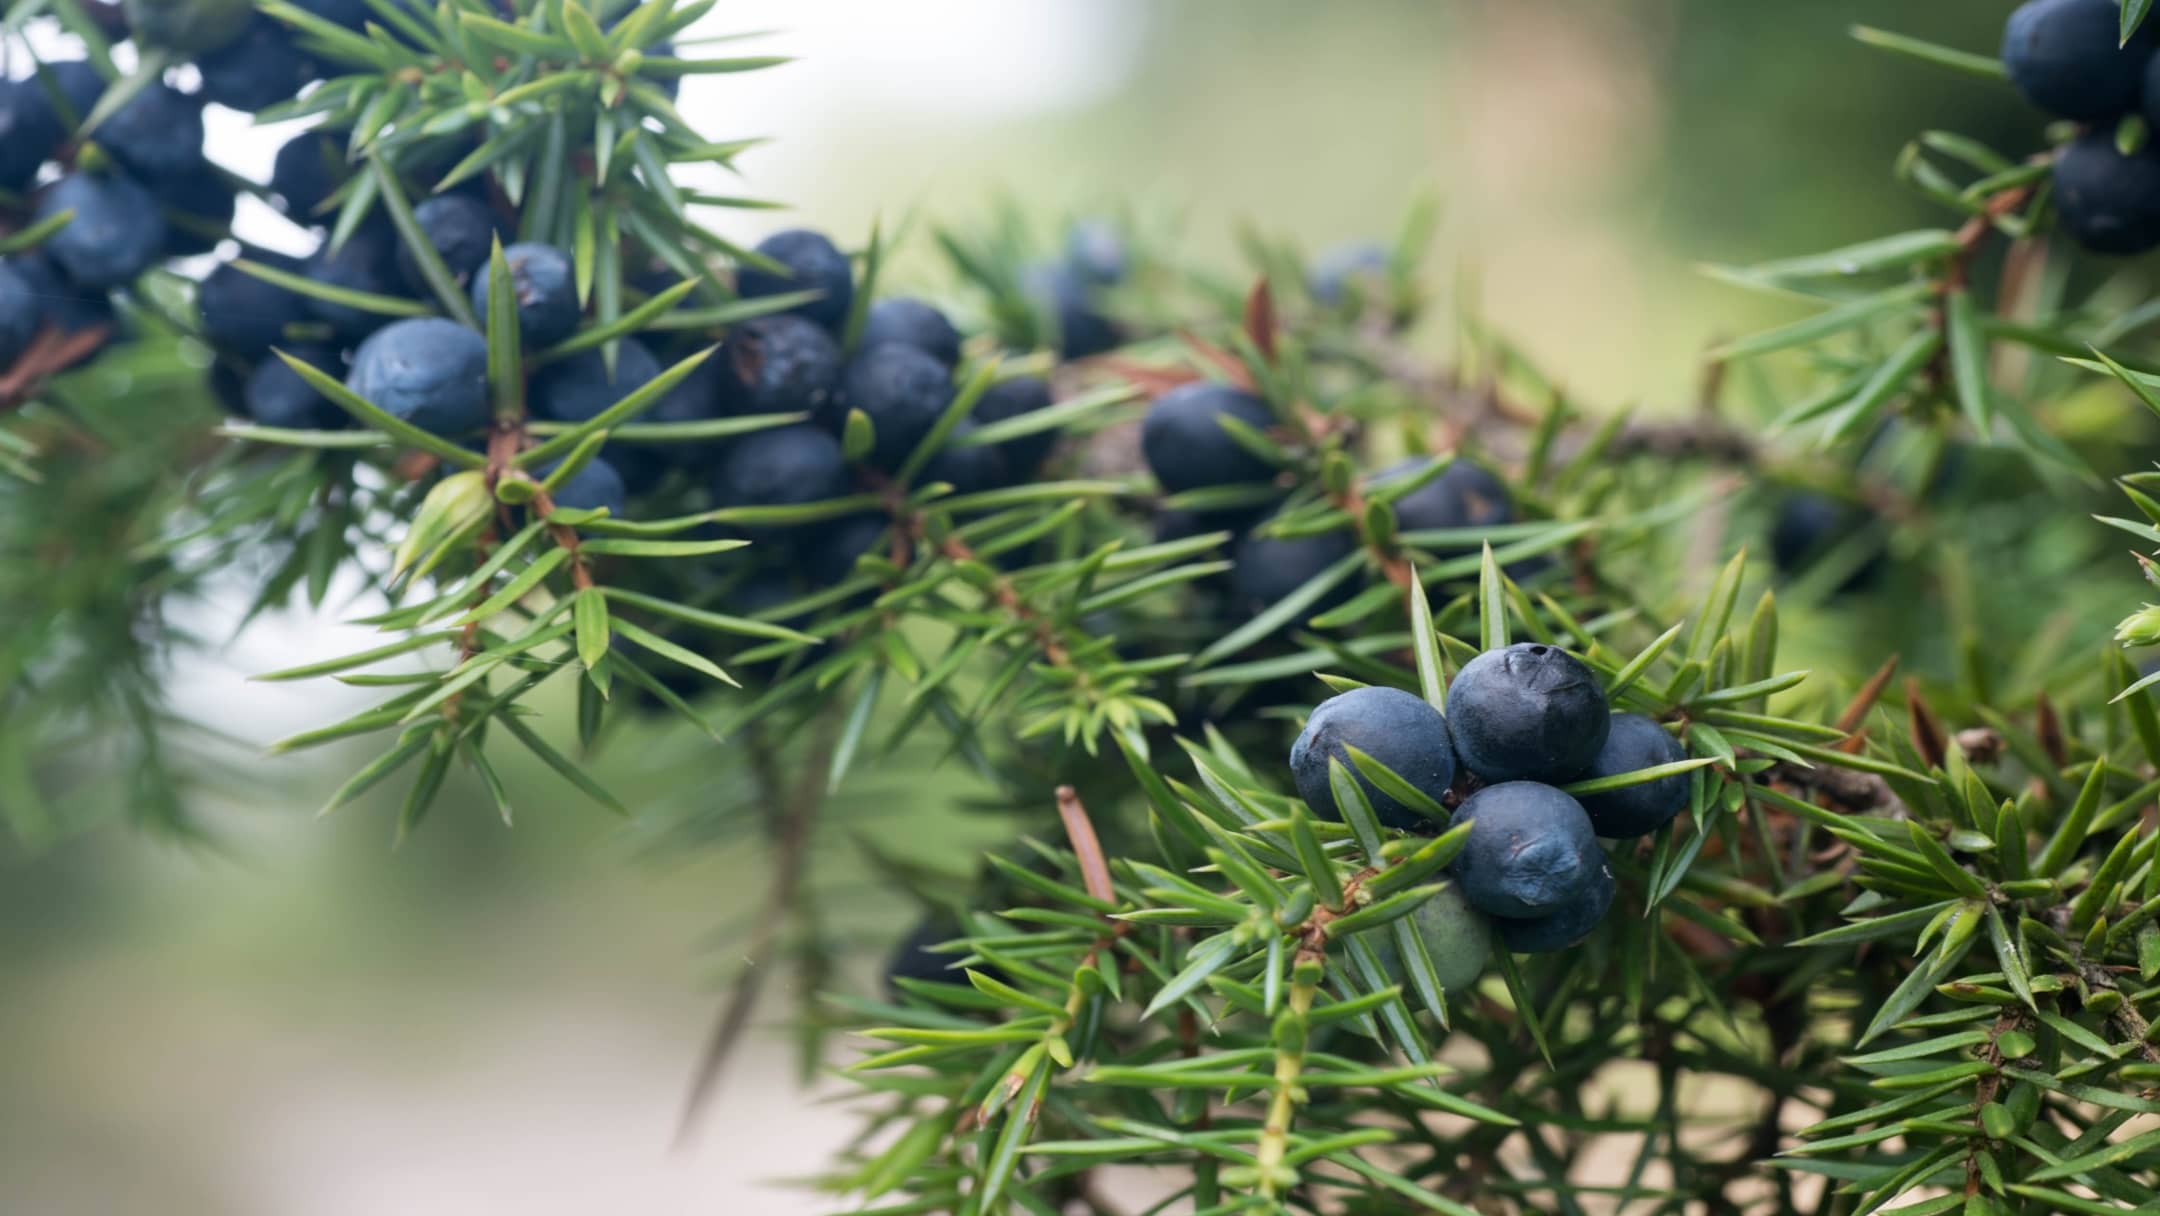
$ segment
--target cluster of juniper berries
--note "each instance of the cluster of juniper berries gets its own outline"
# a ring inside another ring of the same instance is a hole
[[[2122,16],[2118,0],[2030,0],[2014,11],[2006,23],[2001,58],[2009,78],[2035,107],[2083,126],[2079,134],[2059,151],[2053,170],[2054,202],[2064,229],[2081,247],[2102,254],[2136,254],[2160,245],[2160,148],[2155,148],[2148,128],[2160,119],[2160,59],[2149,26],[2143,26],[2125,42],[2121,36]],[[2123,120],[2133,116],[2143,120],[2130,131]]]
[[[1331,761],[1354,774],[1379,823],[1395,830],[1430,832],[1469,823],[1472,828],[1451,870],[1453,885],[1419,910],[1419,928],[1444,983],[1461,987],[1482,969],[1493,936],[1514,953],[1555,951],[1578,943],[1603,919],[1615,896],[1615,881],[1597,839],[1646,836],[1674,818],[1688,803],[1691,779],[1683,772],[1572,798],[1561,786],[1646,770],[1684,760],[1684,749],[1662,725],[1640,714],[1613,712],[1594,672],[1563,650],[1539,643],[1521,643],[1482,653],[1462,667],[1450,686],[1446,714],[1408,691],[1366,686],[1334,696],[1313,710],[1289,755],[1299,797],[1324,818],[1342,819],[1331,778]],[[1360,770],[1353,748],[1422,796],[1422,805],[1399,797]],[[1454,807],[1445,826],[1430,817],[1434,808]]]

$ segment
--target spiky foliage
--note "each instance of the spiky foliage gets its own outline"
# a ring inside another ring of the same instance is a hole
[[[241,269],[349,318],[441,317],[485,336],[491,421],[482,433],[435,435],[296,356],[291,370],[354,421],[346,430],[284,430],[173,407],[176,352],[202,362],[192,274],[153,268],[117,296],[129,341],[93,365],[56,325],[0,381],[0,510],[11,560],[0,572],[0,801],[25,839],[63,829],[67,785],[112,771],[68,741],[121,750],[143,819],[184,826],[159,686],[178,599],[237,578],[254,613],[359,585],[383,643],[271,675],[387,689],[374,709],[288,739],[282,750],[366,736],[379,745],[331,804],[396,779],[404,835],[467,768],[508,816],[505,736],[583,795],[623,810],[581,755],[642,718],[709,797],[659,837],[668,845],[753,831],[772,842],[771,885],[726,952],[747,962],[698,1071],[693,1115],[744,1034],[762,978],[788,963],[828,994],[795,1011],[808,1067],[847,1052],[867,1130],[821,1182],[855,1212],[1111,1212],[1103,1179],[1137,1165],[1165,1211],[2113,1212],[2153,1203],[2159,1114],[2160,715],[2130,661],[2098,637],[2129,597],[2106,591],[2105,531],[2073,511],[2137,414],[2120,389],[2096,411],[2062,408],[2083,385],[2116,383],[2160,413],[2144,286],[2125,274],[2074,302],[2049,232],[2048,161],[1930,132],[1899,167],[1958,222],[1724,275],[1824,303],[1818,314],[1714,351],[1689,409],[1637,416],[1582,408],[1457,299],[1457,343],[1437,364],[1411,338],[1433,208],[1415,208],[1396,245],[1318,267],[1287,243],[1245,232],[1239,269],[1189,267],[1134,230],[1116,265],[1052,260],[1020,217],[938,235],[978,320],[936,421],[897,446],[852,402],[646,422],[743,325],[812,296],[737,297],[731,269],[776,267],[704,226],[699,209],[756,204],[678,186],[675,165],[731,162],[745,146],[693,131],[671,101],[674,80],[775,62],[679,53],[705,3],[371,3],[356,27],[272,0],[259,8],[323,69],[320,84],[272,111],[337,132],[334,181],[317,212],[331,249],[389,230],[426,288],[408,295],[323,282],[243,245]],[[1561,954],[1497,954],[1486,977],[1450,990],[1416,915],[1444,886],[1464,833],[1439,826],[1470,783],[1437,801],[1361,753],[1333,770],[1337,823],[1292,796],[1283,756],[1302,712],[1332,688],[1395,686],[1441,707],[1463,662],[1515,637],[1581,655],[1615,705],[1665,722],[1689,758],[1574,792],[1685,775],[1686,813],[1647,838],[1607,847],[1621,895],[1589,939]],[[1265,425],[1223,424],[1258,472],[1249,482],[1157,494],[1131,437],[1146,400],[1199,378],[1239,385],[1265,403]],[[936,907],[941,969],[900,976],[882,1000],[846,992],[823,870],[864,863]],[[781,506],[713,503],[701,476],[714,446],[822,412],[851,467],[845,494]],[[869,825],[835,823],[849,799],[918,804],[934,771],[1018,839],[975,870],[925,865]],[[64,0],[10,11],[75,31],[109,83],[61,155],[98,167],[97,126],[162,77],[181,52],[145,45],[125,79],[113,70],[118,11]],[[547,349],[524,349],[502,243],[515,237],[569,250],[583,322]],[[662,349],[665,370],[573,424],[529,415],[534,377],[593,351],[612,369],[633,340]],[[416,211],[430,196],[471,190],[504,218],[477,300],[429,241]],[[590,461],[626,448],[672,454],[629,518],[555,502]],[[1430,527],[1406,506],[1455,460],[1493,471],[1507,511]],[[971,454],[1058,441],[1043,473],[956,487]],[[1056,403],[1002,418],[977,413],[1001,381],[1051,371]],[[887,248],[870,235],[839,343],[859,344]],[[2153,473],[2122,482],[2143,521],[2106,521],[2160,547]],[[0,197],[8,253],[63,231]],[[1987,74],[1992,61],[1865,30],[1866,41]],[[1366,783],[1434,821],[1418,833],[1383,828]],[[2131,645],[2160,639],[2149,607],[2118,627]],[[323,338],[304,318],[281,341]]]

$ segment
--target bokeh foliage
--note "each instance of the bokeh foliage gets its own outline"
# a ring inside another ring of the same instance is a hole
[[[158,271],[123,302],[136,329],[121,356],[38,384],[0,430],[8,569],[0,795],[23,836],[55,832],[75,739],[119,740],[142,819],[186,826],[160,751],[164,606],[237,567],[260,587],[252,608],[326,599],[340,574],[375,590],[383,645],[274,674],[386,687],[380,706],[289,742],[379,741],[332,805],[396,776],[411,831],[463,766],[507,808],[494,751],[507,735],[593,801],[617,805],[580,759],[621,721],[663,713],[748,759],[756,796],[713,812],[770,834],[774,887],[740,954],[827,979],[836,950],[804,874],[825,860],[820,806],[872,767],[966,767],[984,807],[1027,835],[961,889],[866,838],[845,843],[949,915],[951,974],[798,1010],[806,1062],[848,1034],[871,1131],[824,1182],[865,1212],[1102,1210],[1097,1171],[1147,1163],[1198,1211],[1599,1210],[2011,1212],[2131,1210],[2155,1196],[2160,952],[2160,721],[2129,659],[2083,640],[2129,605],[2107,594],[2101,475],[2123,473],[2140,545],[2160,546],[2150,474],[2127,471],[2115,436],[2156,393],[2142,278],[2055,267],[2039,152],[1930,131],[1899,159],[1900,174],[1950,220],[1724,276],[1822,304],[1814,317],[1715,351],[1695,416],[1648,421],[1582,406],[1470,311],[1437,367],[1404,341],[1432,213],[1415,207],[1380,269],[1335,297],[1308,287],[1310,258],[1256,230],[1237,268],[1197,267],[1131,233],[1132,271],[1094,301],[1121,328],[1115,353],[1059,361],[1060,319],[1028,282],[1049,241],[1023,222],[934,235],[993,331],[971,339],[948,417],[898,471],[841,500],[783,509],[714,507],[678,482],[634,520],[555,508],[547,494],[606,442],[702,445],[793,418],[639,423],[731,325],[789,302],[736,300],[727,271],[756,258],[700,224],[692,208],[753,203],[677,189],[670,166],[733,160],[674,111],[666,81],[771,62],[651,53],[708,7],[657,2],[618,13],[552,3],[397,9],[365,36],[268,4],[337,74],[289,109],[349,128],[354,165],[330,237],[476,177],[519,207],[526,234],[574,249],[590,322],[552,351],[521,351],[506,290],[477,311],[454,289],[429,302],[344,296],[361,310],[442,312],[487,333],[500,441],[484,452],[413,429],[325,378],[354,430],[286,434],[176,410],[160,427],[112,424],[109,402],[155,395],[195,357],[185,274]],[[1616,703],[1674,723],[1694,760],[1689,814],[1612,858],[1625,894],[1603,929],[1567,955],[1507,957],[1472,991],[1443,992],[1406,917],[1442,878],[1460,836],[1386,833],[1341,773],[1347,824],[1322,823],[1282,791],[1289,727],[1330,688],[1386,683],[1435,701],[1467,656],[1515,636],[1568,647],[1598,669]],[[1276,420],[1239,438],[1277,472],[1268,483],[1157,496],[1129,449],[1142,398],[1200,376],[1251,386]],[[673,369],[587,424],[531,425],[521,395],[531,366],[652,330],[670,336]],[[1373,471],[1407,453],[1501,468],[1520,517],[1499,526],[1405,533]],[[729,599],[772,536],[868,513],[881,537],[833,584],[738,614]],[[1258,539],[1340,538],[1340,555],[1267,602],[1242,601],[1225,579],[1251,552],[1224,527],[1158,538],[1165,515],[1277,505]],[[1862,522],[1803,567],[1699,557],[1764,527],[1802,489],[1860,507]],[[1021,486],[959,494],[926,474],[942,449],[1062,433],[1050,474]],[[1058,406],[960,435],[967,410],[999,377],[1056,366]],[[1793,666],[1778,607],[1798,600],[1841,624]],[[887,242],[872,233],[858,256],[860,296],[874,295]],[[712,1076],[748,1018],[745,982],[717,1035]],[[572,723],[536,713],[536,689],[575,686]],[[1747,1099],[1739,1121],[1698,1101],[1704,1081]],[[2046,291],[2011,301],[1998,286],[2013,270]],[[1936,64],[1986,65],[1899,43]]]

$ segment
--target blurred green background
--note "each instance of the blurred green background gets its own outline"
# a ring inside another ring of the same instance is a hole
[[[789,1050],[776,1035],[748,1051],[694,1144],[671,1154],[672,1120],[738,926],[764,881],[760,850],[723,826],[748,815],[722,749],[672,733],[616,737],[599,766],[606,784],[650,808],[628,824],[565,798],[551,779],[513,773],[519,824],[506,831],[477,790],[448,797],[413,840],[391,851],[392,810],[378,800],[311,817],[359,753],[267,761],[254,746],[351,708],[334,690],[247,685],[246,676],[347,642],[333,618],[269,619],[170,673],[178,708],[237,738],[187,757],[210,843],[174,844],[104,828],[33,851],[0,845],[0,1207],[10,1212],[310,1213],[798,1212],[818,1205],[763,1183],[814,1168],[848,1125],[796,1084]],[[745,162],[749,190],[799,207],[744,223],[742,234],[805,220],[858,242],[875,216],[964,224],[1013,199],[1044,215],[1130,210],[1189,256],[1228,262],[1233,224],[1247,221],[1314,247],[1394,230],[1411,196],[1430,187],[1446,204],[1431,286],[1446,302],[1460,277],[1477,282],[1480,309],[1589,403],[1676,406],[1707,343],[1780,318],[1775,306],[1708,282],[1692,265],[1798,253],[1938,218],[1893,184],[1889,164],[1911,132],[1944,125],[2015,150],[2038,142],[2040,121],[2007,90],[1883,57],[1844,37],[1853,19],[1989,50],[2011,4],[1965,0],[1577,0],[1376,0],[1320,5],[1281,0],[770,0],[721,6],[721,29],[781,28],[771,45],[802,62],[753,77],[692,78],[683,108],[715,137],[774,136]],[[992,836],[949,806],[957,794],[878,788],[876,773],[833,814],[959,872]],[[846,875],[824,874],[822,891],[861,940],[892,936],[901,913]],[[213,123],[213,155],[242,170],[266,168],[275,135]],[[239,590],[187,622],[207,638],[230,637]],[[897,273],[925,290],[946,282],[919,239]]]

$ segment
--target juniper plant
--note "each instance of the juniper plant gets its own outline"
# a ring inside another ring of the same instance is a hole
[[[1415,206],[1396,241],[1320,262],[1255,231],[1236,271],[1183,264],[1143,227],[1089,218],[1047,237],[1017,215],[933,236],[967,290],[935,305],[882,290],[889,241],[796,232],[744,249],[701,217],[761,202],[685,188],[673,166],[732,163],[752,142],[698,132],[675,106],[680,78],[773,66],[689,39],[713,0],[163,4],[50,0],[9,10],[0,303],[36,318],[0,317],[0,528],[0,807],[26,840],[71,830],[72,789],[119,771],[138,819],[184,832],[195,737],[159,691],[179,600],[242,578],[256,614],[358,583],[383,643],[265,676],[382,689],[376,706],[278,745],[374,744],[329,805],[395,787],[401,839],[470,776],[508,820],[510,741],[586,798],[627,813],[584,762],[633,722],[749,790],[691,826],[764,834],[771,886],[726,953],[746,961],[694,1076],[685,1122],[711,1097],[775,967],[810,979],[794,1017],[807,1066],[836,1063],[857,1088],[866,1131],[817,1181],[846,1212],[1113,1212],[1101,1180],[1138,1165],[1168,1211],[2108,1212],[2149,1209],[2160,1191],[2160,831],[2160,681],[2098,635],[2116,613],[2095,471],[2116,472],[2139,517],[2104,520],[2160,552],[2160,474],[2122,470],[2121,434],[2160,399],[2147,283],[2066,270],[2132,242],[2108,160],[2148,156],[2128,90],[2038,151],[1925,132],[1897,168],[1950,222],[1718,275],[1821,304],[1814,315],[1715,349],[1689,413],[1585,410],[1458,299],[1455,342],[1439,362],[1413,340],[1435,207]],[[834,810],[877,774],[959,771],[1011,831],[979,872],[928,871]],[[817,871],[865,861],[934,908],[875,998],[841,980]],[[145,98],[183,117],[206,101],[311,122],[267,185],[239,180],[178,139],[139,149],[126,137]],[[277,200],[322,246],[304,262],[259,250],[203,208],[202,183]],[[1995,79],[1997,60],[1864,29],[1864,43]],[[25,63],[33,23],[74,34],[82,59]],[[1840,628],[1793,667],[1792,607]],[[234,417],[173,407],[200,366]],[[2118,386],[2102,424],[2061,404],[2093,382]],[[2150,606],[2117,627],[2123,644],[2160,641]],[[2117,9],[2119,46],[2144,48],[2135,1]],[[174,91],[195,60],[207,98]]]

